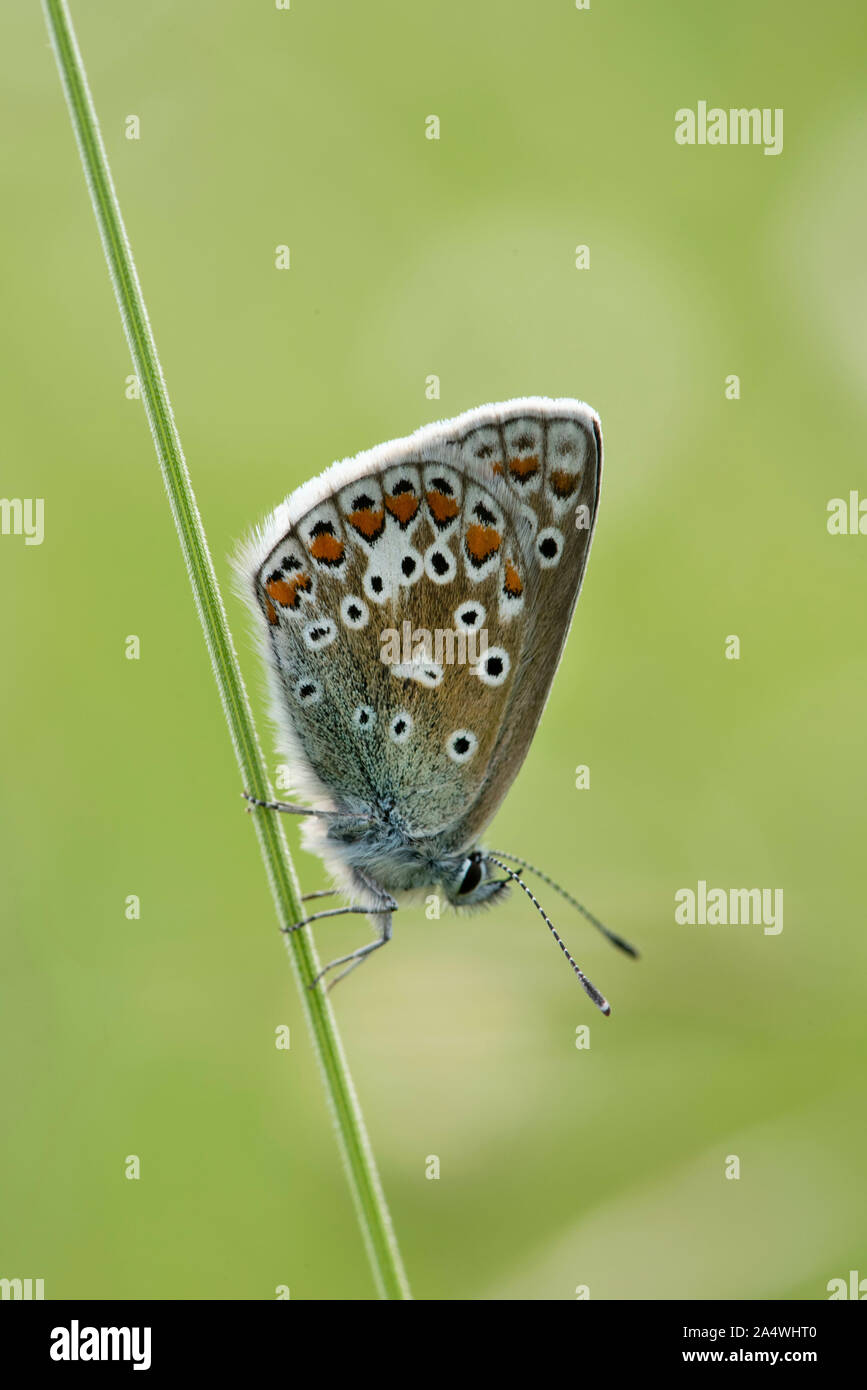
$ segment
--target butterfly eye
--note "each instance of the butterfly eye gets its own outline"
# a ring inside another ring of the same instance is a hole
[[[480,884],[482,877],[482,861],[480,856],[473,855],[466,862],[466,870],[458,891],[459,895],[469,894]]]

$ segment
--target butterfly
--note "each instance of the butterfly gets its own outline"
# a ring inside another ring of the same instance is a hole
[[[253,532],[234,562],[242,594],[255,614],[269,682],[273,714],[296,791],[306,803],[249,802],[307,818],[303,843],[323,859],[337,887],[308,897],[341,891],[351,905],[314,913],[289,929],[344,912],[367,913],[377,938],[328,964],[316,979],[343,965],[335,983],[392,938],[392,916],[405,896],[435,889],[459,910],[492,904],[515,882],[533,901],[590,998],[607,1015],[610,1005],[580,969],[538,901],[510,863],[538,873],[622,949],[638,954],[548,878],[516,856],[484,849],[478,842],[526,757],[560,661],[588,558],[599,504],[603,438],[597,413],[579,401],[536,397],[483,406],[340,462],[299,487]]]

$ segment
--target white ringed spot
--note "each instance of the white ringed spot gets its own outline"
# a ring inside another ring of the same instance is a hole
[[[323,689],[321,682],[309,676],[302,676],[295,681],[293,688],[293,695],[298,702],[303,705],[315,705],[321,700]]]
[[[456,628],[460,631],[475,631],[483,628],[486,616],[486,610],[481,603],[470,601],[465,601],[455,610],[454,617]]]
[[[381,605],[392,596],[392,589],[381,572],[368,568],[363,579],[363,589],[366,596],[371,601]]]
[[[319,650],[331,644],[337,635],[337,626],[331,618],[320,618],[308,622],[302,631],[305,644],[310,650]]]
[[[340,615],[345,626],[353,630],[360,630],[368,624],[370,614],[368,607],[364,600],[354,595],[348,595],[343,598],[340,607]]]
[[[402,555],[399,561],[399,585],[408,586],[416,582],[422,576],[424,563],[420,554],[412,548],[408,548]]]
[[[457,564],[451,549],[444,541],[438,540],[428,547],[424,557],[424,570],[429,579],[436,584],[448,584],[454,581],[457,570]]]
[[[561,559],[563,548],[563,536],[558,528],[552,526],[541,530],[536,538],[536,552],[539,563],[542,568],[551,568],[556,566]]]
[[[392,718],[389,724],[389,736],[392,741],[398,744],[404,744],[411,735],[413,724],[412,718],[407,711],[399,711]]]
[[[362,732],[368,731],[376,722],[376,713],[372,706],[364,705],[359,705],[353,712],[352,719],[355,726]]]
[[[433,689],[440,685],[444,677],[444,671],[442,666],[435,662],[421,658],[405,663],[390,665],[390,675],[400,679],[411,679],[424,686]]]
[[[478,748],[478,738],[472,731],[465,729],[460,729],[450,734],[446,741],[446,750],[449,757],[458,764],[466,763],[473,757]]]
[[[508,653],[504,647],[488,647],[479,660],[473,667],[473,672],[486,686],[497,687],[504,683],[510,673],[511,661]]]

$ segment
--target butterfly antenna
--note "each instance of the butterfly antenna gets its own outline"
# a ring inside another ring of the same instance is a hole
[[[492,852],[533,873],[558,893],[575,908],[615,946],[634,958],[639,958],[640,952],[627,941],[609,929],[573,896],[542,871],[525,860],[511,854],[497,850]]]
[[[530,889],[517,873],[493,854],[486,852],[484,857],[499,868],[524,891],[536,908],[549,928],[555,940],[576,974],[589,997],[605,1016],[609,1016],[611,1012],[610,1004],[586,976],[572,956],[553,924]]]

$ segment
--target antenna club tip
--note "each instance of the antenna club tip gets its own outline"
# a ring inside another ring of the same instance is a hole
[[[605,1017],[611,1017],[611,1007],[606,1000],[604,1003],[600,1005],[600,1009],[602,1013]]]

